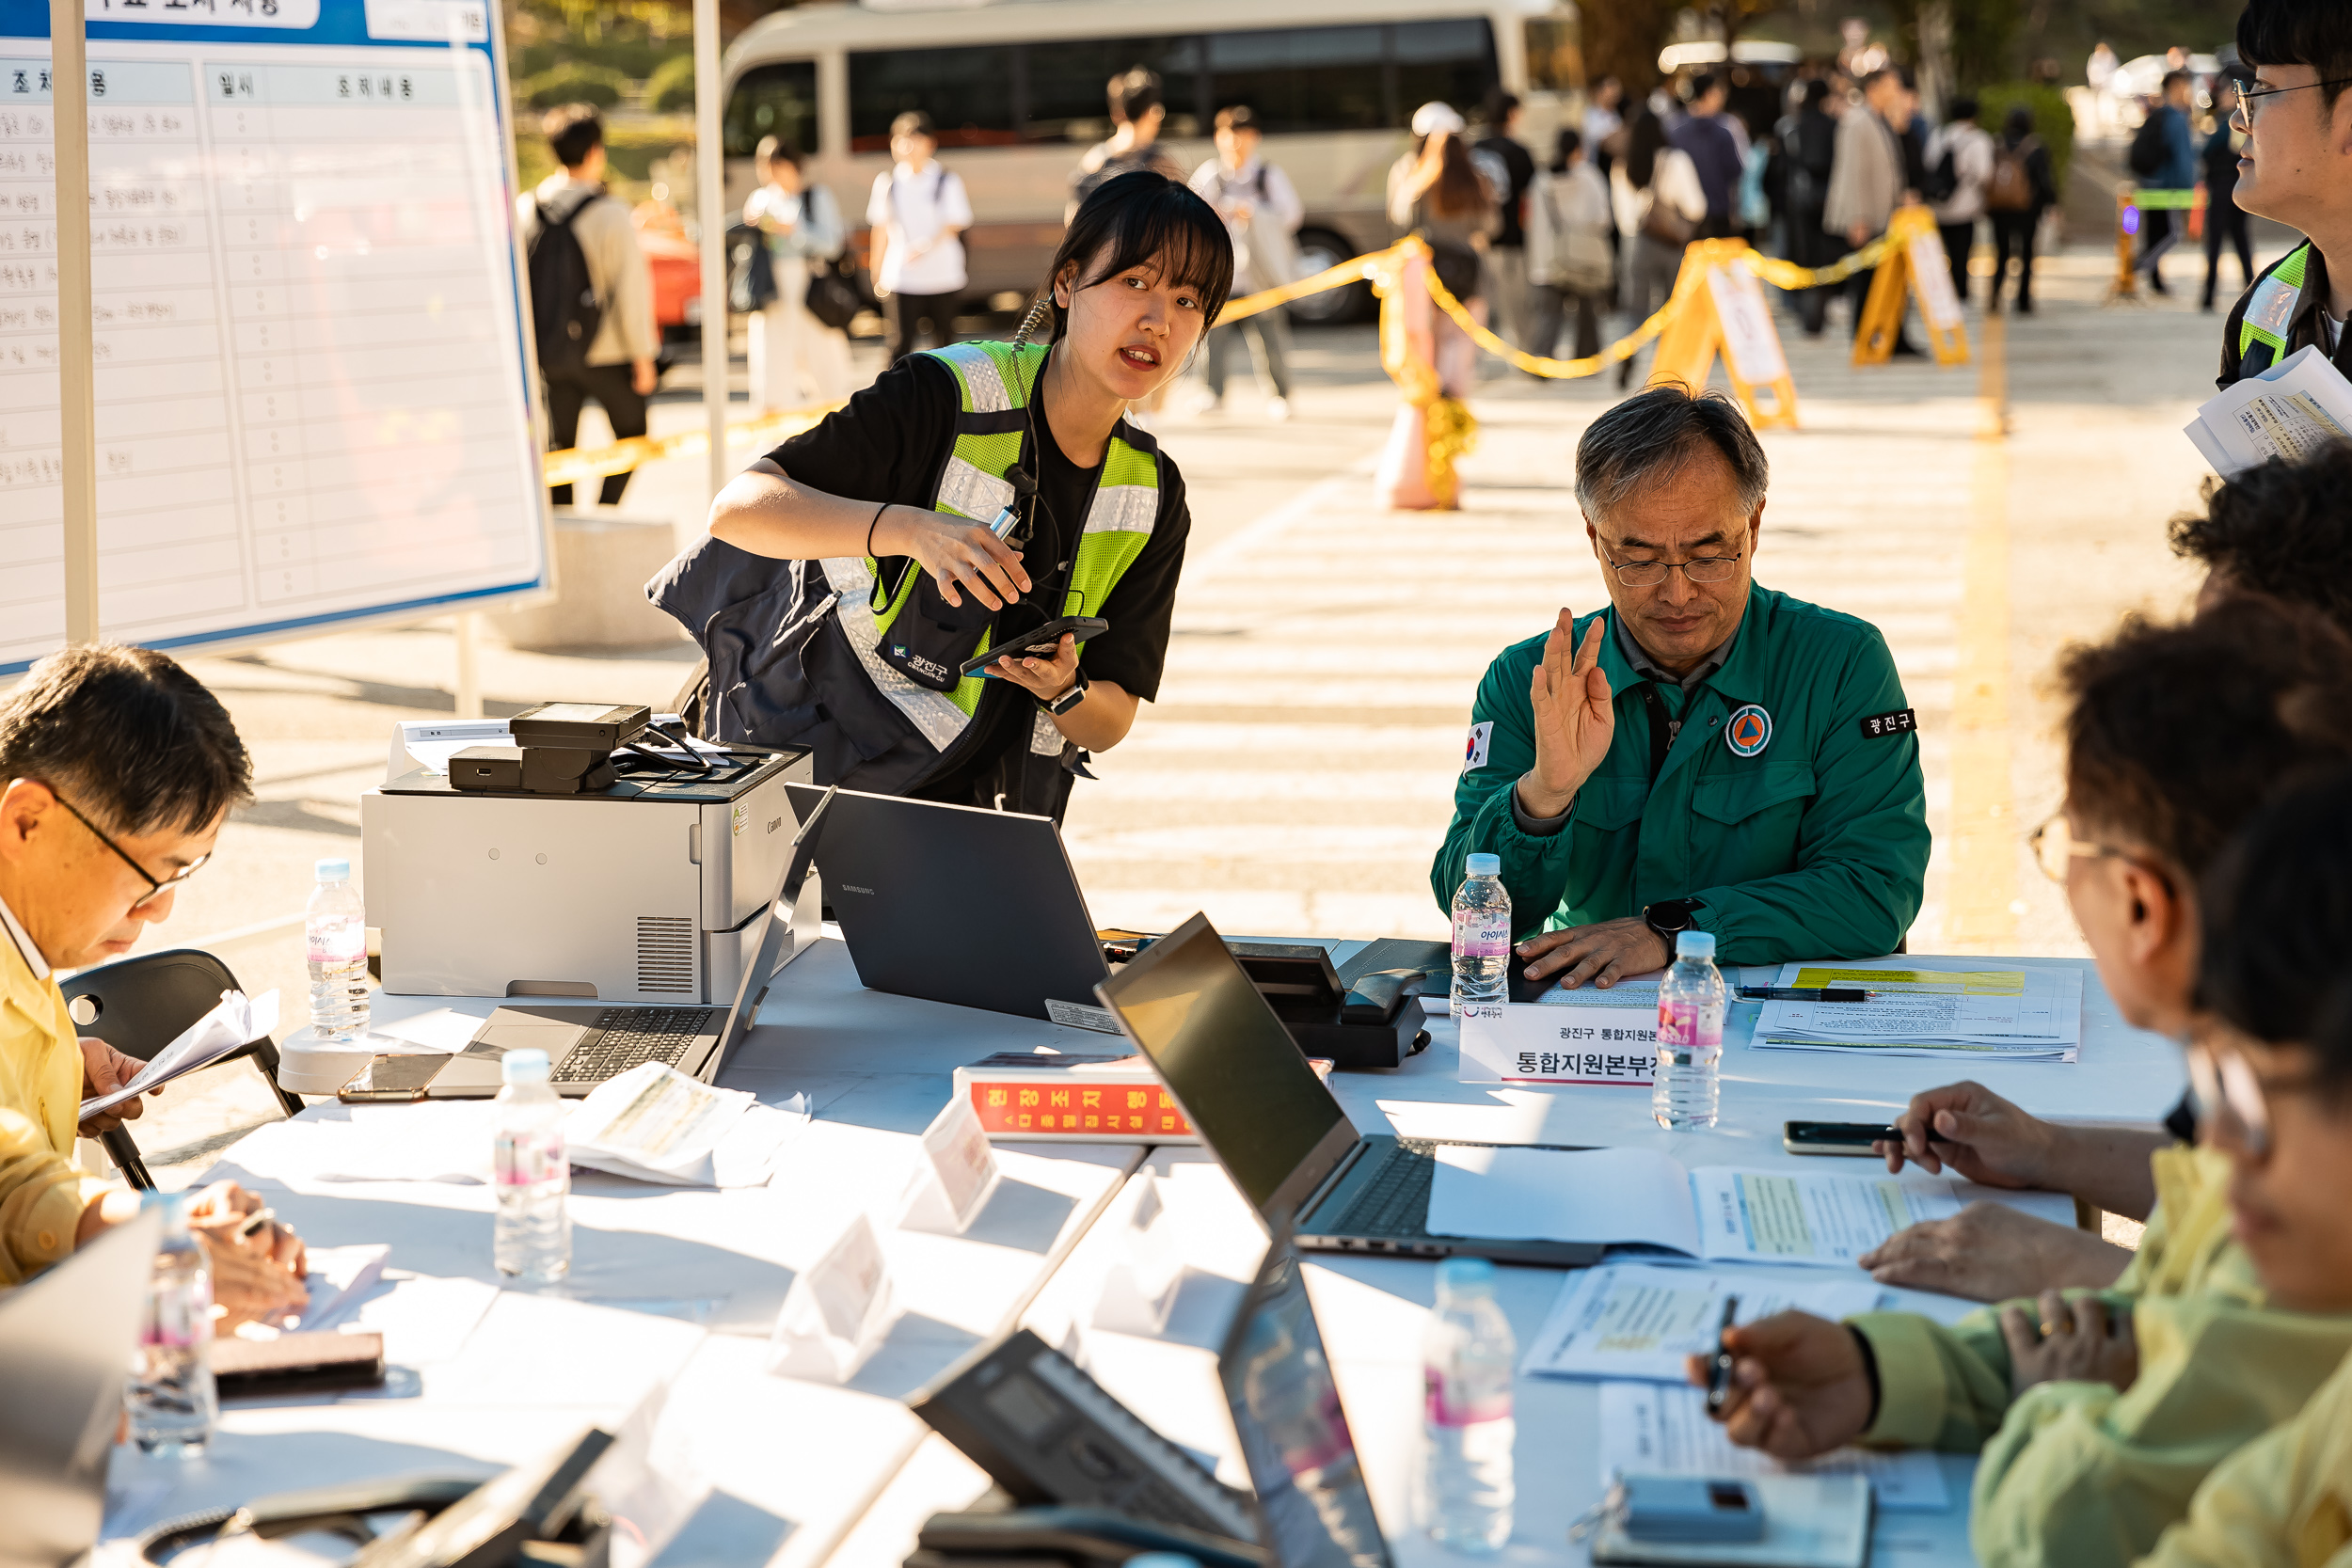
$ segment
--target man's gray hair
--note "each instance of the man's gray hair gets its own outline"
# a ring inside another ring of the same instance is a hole
[[[1752,515],[1765,497],[1769,477],[1768,457],[1737,404],[1718,391],[1693,394],[1678,385],[1665,385],[1644,391],[1611,407],[1586,429],[1577,449],[1575,495],[1588,520],[1597,524],[1613,513],[1631,494],[1673,480],[1694,455],[1712,451],[1730,467],[1743,515]]]

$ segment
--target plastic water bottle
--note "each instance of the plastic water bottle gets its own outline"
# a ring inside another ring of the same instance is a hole
[[[1424,1338],[1424,1454],[1421,1493],[1422,1516],[1431,1538],[1453,1551],[1482,1556],[1499,1553],[1511,1535],[1515,1504],[1513,1386],[1516,1348],[1512,1331],[1493,1294],[1495,1269],[1486,1259],[1452,1258],[1438,1265],[1436,1307]]]
[[[1490,853],[1472,853],[1467,857],[1468,876],[1452,902],[1452,1004],[1457,1011],[1465,1004],[1506,1002],[1511,924],[1511,898],[1500,880],[1501,857]]]
[[[1726,985],[1714,961],[1715,937],[1708,932],[1687,930],[1677,934],[1676,959],[1660,985],[1657,1066],[1653,1092],[1653,1117],[1661,1127],[1677,1130],[1712,1128],[1718,1117],[1723,1028],[1727,1000]]]
[[[498,1117],[494,1153],[497,1211],[494,1226],[494,1263],[499,1272],[528,1284],[549,1284],[568,1273],[572,1242],[566,1208],[569,1168],[563,1129],[567,1111],[550,1085],[548,1054],[540,1050],[513,1050],[501,1058],[503,1086],[497,1098]]]
[[[188,1226],[183,1194],[151,1197],[164,1209],[165,1231],[152,1265],[147,1311],[127,1389],[128,1419],[132,1436],[141,1449],[169,1458],[199,1455],[212,1433],[219,1409],[211,1361],[213,1295],[207,1256]]]
[[[311,1019],[315,1032],[322,1039],[345,1040],[366,1034],[370,1018],[364,907],[359,895],[350,882],[350,861],[337,857],[315,862],[316,883],[308,903],[305,921]]]

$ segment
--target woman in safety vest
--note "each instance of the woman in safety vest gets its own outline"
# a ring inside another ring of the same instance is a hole
[[[1181,476],[1150,436],[1126,420],[1127,409],[1178,374],[1226,300],[1233,276],[1231,238],[1213,208],[1179,182],[1140,170],[1102,184],[1073,214],[1037,304],[1011,342],[967,342],[907,356],[814,429],[785,443],[728,484],[711,505],[708,535],[670,564],[647,592],[701,641],[709,657],[708,730],[716,738],[811,749],[819,784],[1059,816],[1086,753],[1118,744],[1158,687],[1189,520]],[[1095,628],[963,671],[966,662],[1068,616],[1109,623]]]

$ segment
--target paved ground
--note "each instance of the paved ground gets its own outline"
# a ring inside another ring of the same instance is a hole
[[[1067,837],[1096,920],[1154,929],[1203,909],[1226,929],[1343,935],[1443,934],[1426,872],[1449,809],[1472,686],[1496,650],[1603,597],[1568,489],[1575,438],[1615,390],[1597,381],[1543,384],[1500,371],[1473,402],[1482,429],[1458,515],[1393,515],[1372,506],[1368,473],[1395,405],[1367,327],[1303,334],[1299,418],[1270,424],[1242,382],[1224,415],[1168,414],[1160,427],[1189,484],[1196,525],[1161,698],[1073,801]],[[2193,583],[2162,545],[2165,520],[2193,501],[2203,466],[2178,431],[2210,389],[2218,323],[2182,302],[2103,309],[2107,254],[2085,248],[2047,263],[2040,316],[1972,325],[1978,362],[1952,371],[1915,361],[1857,372],[1841,339],[1788,339],[1804,428],[1766,434],[1774,476],[1757,570],[1765,583],[1873,619],[1886,631],[1922,724],[1936,848],[1913,950],[2079,953],[2058,893],[2031,867],[2022,839],[2058,796],[2044,675],[2064,641],[2104,634],[2125,610],[2176,613]],[[447,624],[298,641],[194,666],[227,700],[256,753],[261,788],[159,939],[217,949],[251,988],[278,986],[302,1014],[298,919],[314,856],[357,851],[359,792],[379,779],[392,721],[453,712],[454,641]],[[553,697],[665,703],[692,665],[684,641],[630,654],[568,658],[483,645],[482,680],[493,715]],[[140,1141],[184,1175],[235,1132],[277,1113],[240,1065],[178,1086]],[[700,459],[645,470],[623,511],[671,519],[688,538],[703,509]],[[683,400],[657,405],[657,431],[695,423],[700,408]]]

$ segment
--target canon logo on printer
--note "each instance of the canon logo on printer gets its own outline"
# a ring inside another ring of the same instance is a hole
[[[784,819],[781,816],[777,817],[771,819],[766,828],[766,832],[771,834],[779,829]]]
[[[850,884],[842,884],[840,891],[868,895],[873,895],[873,890],[868,887],[863,887]]]

